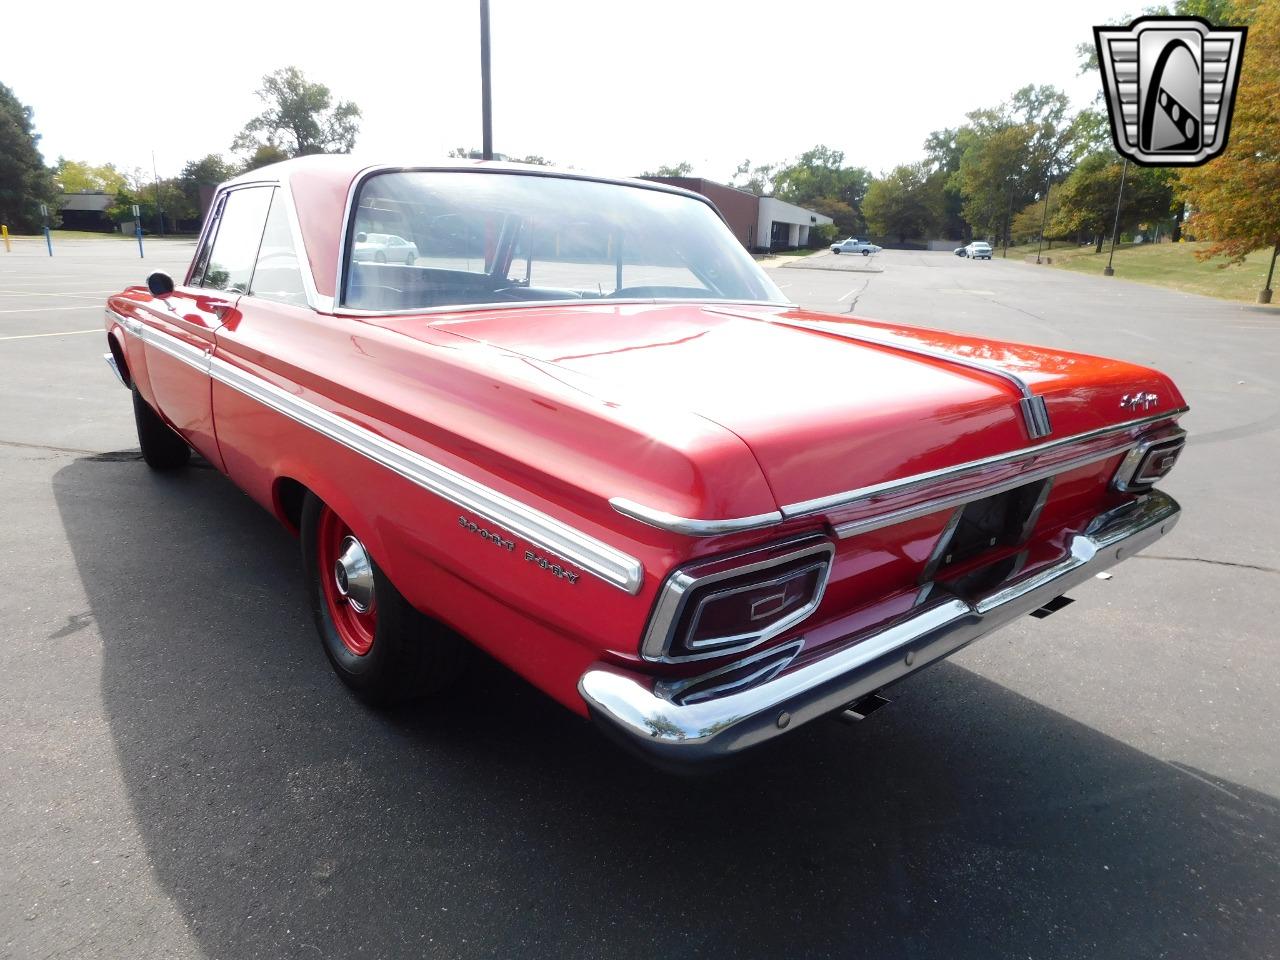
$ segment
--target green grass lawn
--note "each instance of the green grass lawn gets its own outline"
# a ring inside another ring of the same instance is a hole
[[[1117,245],[1113,265],[1116,277],[1173,288],[1182,291],[1233,300],[1253,302],[1265,283],[1271,253],[1270,249],[1255,251],[1242,264],[1230,264],[1222,257],[1203,262],[1196,258],[1195,251],[1207,249],[1208,243]],[[1080,272],[1101,275],[1107,263],[1108,247],[1096,255],[1093,246],[1075,247],[1055,243],[1054,248],[1042,250],[1041,256],[1051,258],[1053,266]],[[1036,254],[1036,245],[1009,248],[1010,258]],[[1280,283],[1280,265],[1272,287]]]

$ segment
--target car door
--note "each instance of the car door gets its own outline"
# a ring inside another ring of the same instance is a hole
[[[151,330],[145,341],[146,362],[156,407],[167,421],[201,454],[220,469],[224,468],[214,432],[209,365],[215,342],[215,331],[234,317],[239,297],[248,287],[260,243],[272,190],[270,185],[232,189],[220,197],[210,215],[211,219],[185,282],[175,286],[173,294],[140,305],[138,316]]]

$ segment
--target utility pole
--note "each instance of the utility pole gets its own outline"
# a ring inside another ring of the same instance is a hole
[[[1269,304],[1272,299],[1272,282],[1277,258],[1280,257],[1280,242],[1277,242],[1273,250],[1264,290],[1260,291],[1257,298],[1257,302],[1261,304]]]
[[[160,182],[159,182],[154,150],[152,151],[153,173],[155,188],[155,200],[158,213],[158,232],[160,236],[164,236],[164,214],[160,197]]]
[[[482,82],[482,160],[493,160],[491,100],[490,39],[490,21],[489,0],[480,0],[480,47]]]
[[[1045,198],[1044,210],[1042,217],[1042,224],[1038,246],[1036,260],[1037,265],[1041,263],[1041,250],[1043,246],[1044,234],[1047,223],[1047,218],[1049,207],[1049,192],[1051,187],[1049,181],[1046,181]]]
[[[1118,224],[1127,170],[1128,159],[1125,158],[1122,168],[1122,175],[1118,194],[1111,246],[1107,265],[1104,271],[1104,276],[1113,276],[1112,260],[1114,255],[1114,251],[1118,237]]]

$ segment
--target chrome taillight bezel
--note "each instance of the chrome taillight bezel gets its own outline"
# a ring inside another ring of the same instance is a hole
[[[755,648],[793,628],[806,619],[820,606],[830,577],[835,550],[833,542],[824,536],[809,536],[725,557],[696,562],[672,572],[661,587],[640,646],[641,656],[647,661],[670,663],[695,661],[732,655]],[[687,620],[691,634],[705,602],[724,595],[769,584],[771,571],[794,565],[780,581],[820,568],[812,597],[803,606],[756,630],[700,643],[695,649],[676,643],[680,625]],[[721,591],[706,592],[716,584],[749,577],[759,573],[760,578],[748,584],[738,584]],[[689,617],[691,603],[699,604]],[[812,564],[803,563],[808,558],[814,559]]]
[[[1174,463],[1153,476],[1148,469],[1154,458],[1173,456],[1176,462],[1186,444],[1186,431],[1176,427],[1168,427],[1141,437],[1138,443],[1126,453],[1113,477],[1111,485],[1118,493],[1142,492],[1150,489],[1172,469]]]

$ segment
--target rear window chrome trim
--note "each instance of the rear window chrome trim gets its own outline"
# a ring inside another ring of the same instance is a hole
[[[794,305],[786,301],[758,300],[728,300],[720,298],[606,298],[586,299],[577,298],[561,300],[508,301],[390,310],[367,310],[343,306],[333,310],[334,315],[341,317],[382,317],[463,314],[492,311],[498,309],[524,309],[544,307],[602,307],[688,303],[697,304],[789,307]]]
[[[353,178],[347,193],[343,214],[334,282],[333,303],[337,312],[344,313],[349,309],[344,306],[350,236],[354,222],[353,214],[360,191],[367,181],[378,175],[393,173],[439,173],[528,176],[602,183],[648,190],[680,196],[703,203],[723,222],[724,216],[710,198],[684,189],[650,181],[603,177],[555,169],[514,169],[509,165],[480,166],[448,165],[383,165],[370,166],[359,171]],[[376,311],[373,315],[387,315]]]

